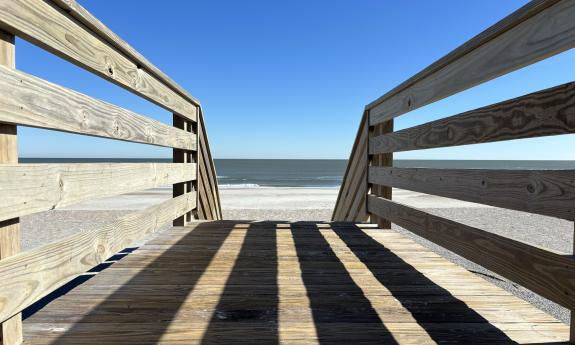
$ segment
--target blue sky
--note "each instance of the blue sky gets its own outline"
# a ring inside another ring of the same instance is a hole
[[[428,0],[299,1],[212,0],[208,1],[164,0],[160,6],[152,2],[132,0],[80,0],[81,4],[202,102],[213,153],[216,158],[348,158],[363,106],[526,3],[522,0]],[[396,129],[401,129],[570,81],[575,79],[575,51],[570,51],[396,119]],[[45,79],[169,123],[172,117],[168,112],[19,39],[17,43],[17,68]],[[27,157],[172,157],[169,149],[35,129],[21,128],[19,138],[20,156]],[[575,144],[575,136],[569,135],[509,142],[399,153],[395,158],[432,159],[575,159],[574,150],[557,150]]]

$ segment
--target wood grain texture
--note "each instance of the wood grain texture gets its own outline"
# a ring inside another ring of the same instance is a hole
[[[351,173],[349,183],[345,192],[342,197],[344,198],[341,207],[343,214],[342,220],[347,221],[366,221],[368,217],[367,212],[366,198],[368,193],[367,174],[367,168],[369,164],[369,158],[367,154],[367,149],[369,129],[367,122],[367,114],[364,114],[360,125],[362,133],[359,137],[358,147],[356,148],[353,158],[349,163],[353,166]]]
[[[20,313],[13,316],[9,319],[1,323],[0,327],[1,329],[2,335],[0,338],[0,343],[3,345],[18,345],[22,344],[23,339],[22,318]]]
[[[533,246],[421,211],[403,204],[370,195],[368,199],[368,210],[383,217],[404,228],[471,261],[476,263],[546,298],[570,309],[575,308],[575,262],[571,256],[563,255]]]
[[[144,69],[137,62],[130,59],[107,43],[104,39],[92,33],[68,14],[56,6],[45,1],[29,0],[0,0],[0,27],[5,30],[17,35],[59,56],[155,103],[171,111],[195,121],[196,111],[196,105],[185,98]]]
[[[190,162],[195,164],[196,176],[195,180],[188,181],[187,186],[187,191],[196,191],[196,201],[199,197],[198,188],[198,180],[197,176],[199,176],[199,165],[198,163],[199,159],[199,155],[197,151],[188,151],[189,156],[188,157]],[[187,125],[188,127],[188,131],[194,135],[196,139],[196,145],[197,147],[199,142],[198,133],[198,121],[194,122],[188,121]],[[199,220],[199,214],[197,206],[193,211],[186,214],[186,221],[190,222],[193,220]],[[198,107],[198,114],[200,111],[201,107]]]
[[[6,124],[0,123],[0,164],[18,164],[17,126]]]
[[[21,232],[19,218],[13,218],[0,221],[0,262],[5,259],[19,253],[21,248]],[[5,162],[12,163],[17,160],[16,126],[0,124],[0,152],[4,153],[0,155],[0,169]],[[23,339],[22,324],[22,318],[19,313],[0,323],[0,344],[5,345],[17,345],[21,343]]]
[[[562,85],[523,96],[510,100],[427,123],[370,139],[370,154],[415,150],[482,143],[515,139],[575,133],[575,82]]]
[[[108,138],[141,143],[192,150],[196,150],[196,139],[194,135],[130,111],[48,82],[16,70],[0,67],[0,106],[3,110],[0,114],[0,122],[9,123]]]
[[[332,216],[333,221],[367,221],[366,204],[365,199],[368,187],[366,182],[368,161],[367,150],[368,127],[367,124],[367,112],[364,112],[357,133],[348,161],[341,186],[338,195]]]
[[[163,232],[91,279],[55,300],[25,321],[26,340],[31,344],[80,344],[84,343],[117,344],[388,344],[430,345],[435,344],[513,344],[558,343],[567,339],[568,327],[538,309],[394,231],[382,231],[370,225],[370,229],[351,223],[324,223],[302,222],[291,223],[226,221],[197,223]]]
[[[575,316],[574,311],[575,309],[571,309],[570,314],[571,312],[570,319],[570,325],[569,330],[570,328],[569,339],[570,343],[575,343]],[[575,256],[575,239],[574,237],[573,246],[573,250],[572,252]],[[574,235],[575,233],[575,222],[574,224]]]
[[[4,221],[0,221],[0,260],[19,253],[21,248],[20,247],[20,242],[21,236],[19,222],[19,218],[12,218]]]
[[[112,46],[124,54],[141,67],[146,69],[157,78],[177,92],[193,104],[200,106],[200,101],[179,85],[148,60],[95,17],[84,8],[76,0],[50,0],[61,8],[71,16],[90,29],[96,35],[101,37]]]
[[[0,321],[5,320],[82,273],[101,263],[122,249],[129,247],[131,243],[149,234],[170,223],[174,219],[194,208],[196,202],[195,193],[189,193],[144,210],[130,214],[102,227],[85,230],[54,243],[42,246],[4,260],[0,261]]]
[[[218,220],[222,219],[222,215],[216,171],[210,148],[205,124],[202,111],[200,107],[198,117],[197,127],[198,145],[198,203],[198,213],[199,219],[210,220]]]
[[[510,170],[488,169],[441,169],[419,168],[384,168],[370,167],[369,178],[370,183],[383,185],[472,202],[555,217],[570,220],[575,220],[575,170]]]
[[[549,7],[562,0],[532,0],[522,7],[474,37],[413,76],[366,106],[366,108],[371,109],[386,100],[420,80],[428,77],[435,72],[455,61],[468,53],[481,46],[514,27]]]
[[[366,173],[367,169],[367,158],[360,153],[366,153],[365,137],[362,145],[359,145],[357,154],[348,164],[353,165],[348,176],[349,180],[340,187],[342,190],[341,199],[338,199],[335,210],[339,212],[334,216],[334,220],[344,221],[347,220],[366,220],[367,218],[365,210],[365,195],[367,195]]]
[[[201,108],[199,101],[171,79],[139,53],[74,0],[51,0],[54,4],[61,8],[69,15],[87,27],[97,36],[101,38],[114,48],[122,53],[152,75],[193,104],[198,107],[198,113]],[[198,212],[202,219],[221,219],[221,212],[219,204],[219,192],[217,188],[217,181],[213,172],[215,171],[209,150],[209,145],[207,145],[208,149],[204,156],[210,156],[210,164],[204,166],[200,169],[201,165],[198,165],[198,175],[202,182],[197,185],[199,198],[198,205]]]
[[[173,149],[173,162],[183,164],[190,163],[189,158],[189,153],[185,150],[177,149]],[[173,198],[177,197],[191,191],[192,190],[188,190],[188,182],[189,181],[185,180],[178,183],[173,184]],[[174,128],[177,128],[187,132],[188,130],[188,125],[186,119],[175,114],[173,116],[173,124]],[[186,225],[186,215],[181,216],[173,220],[173,226],[182,226]],[[193,169],[197,172],[196,166],[191,167],[187,169]]]
[[[20,251],[21,231],[18,217],[0,221],[0,260],[18,254]],[[17,126],[8,124],[0,123],[0,164],[18,164]],[[9,319],[0,323],[0,344],[5,345],[17,345],[21,343],[23,339],[21,314],[16,314]],[[0,30],[0,65],[10,69],[15,68],[15,37],[11,34]],[[0,114],[2,114],[7,110],[0,107]]]
[[[0,192],[2,196],[0,200],[0,220],[3,220],[28,214],[62,207],[86,200],[102,197],[106,197],[158,187],[196,179],[195,165],[189,164],[161,163],[99,163],[97,164],[40,164],[0,165]]]
[[[0,65],[10,68],[15,68],[15,37],[10,33],[0,30]]]
[[[508,25],[496,35],[490,35],[490,39],[484,40],[463,55],[455,54],[439,70],[431,69],[430,72],[416,78],[413,83],[408,83],[401,89],[367,107],[370,111],[370,125],[374,125],[416,109],[492,79],[574,47],[575,43],[575,2],[567,0],[555,2],[548,7],[544,4],[538,8],[542,9],[525,20],[521,13],[509,15],[513,18],[518,18],[519,23],[515,25]]]
[[[383,167],[389,167],[393,165],[393,153],[385,153],[383,154],[370,155],[370,166]],[[387,133],[393,132],[394,121],[392,119],[379,124],[374,127],[370,128],[369,138]],[[370,184],[370,194],[371,194],[388,199],[392,199],[392,188],[384,185]],[[370,222],[375,224],[384,229],[391,229],[391,222],[387,219],[381,217],[375,214],[370,214]],[[366,177],[369,183],[369,176]],[[368,152],[371,150],[368,146]],[[368,169],[367,175],[370,175]],[[371,140],[367,143],[371,144]],[[365,198],[367,198],[366,194]]]

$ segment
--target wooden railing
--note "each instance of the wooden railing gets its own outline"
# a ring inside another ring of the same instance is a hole
[[[191,219],[221,219],[221,214],[216,177],[200,103],[73,0],[0,0],[0,319],[2,344],[18,344],[22,342],[21,311],[44,296],[105,260],[138,239],[166,225],[183,225]],[[17,126],[27,126],[173,148],[173,163],[105,164],[18,164],[17,143]],[[19,217],[32,213],[54,209],[95,198],[112,196],[165,185],[173,185],[173,199],[121,218],[103,227],[90,228],[57,242],[19,253]],[[166,109],[173,114],[173,127],[38,78],[15,69],[15,35],[20,37],[140,96]]]
[[[334,212],[333,221],[371,221],[387,228],[394,223],[495,272],[571,310],[575,310],[575,262],[572,255],[562,255],[425,212],[392,200],[393,187],[575,221],[575,170],[502,170],[393,168],[393,152],[483,143],[523,138],[575,133],[575,83],[570,83],[400,131],[393,132],[393,119],[418,108],[569,49],[575,47],[575,0],[553,0],[531,2],[370,104],[366,106]],[[575,321],[571,321],[571,342],[575,341]]]

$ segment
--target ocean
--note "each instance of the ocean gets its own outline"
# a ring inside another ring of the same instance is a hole
[[[287,160],[275,159],[214,159],[220,188],[245,188],[278,187],[331,188],[340,187],[346,168],[347,160],[303,160],[291,159]],[[575,161],[513,161],[491,160],[394,160],[394,166],[399,167],[445,168],[497,169],[575,169]],[[148,162],[171,162],[171,159],[140,159],[94,158],[79,159],[75,158],[21,158],[19,163],[85,163],[108,162],[127,162],[131,163]]]

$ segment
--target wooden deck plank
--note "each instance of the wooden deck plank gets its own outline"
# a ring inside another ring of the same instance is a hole
[[[189,226],[167,230],[64,295],[54,300],[25,320],[24,332],[26,344],[132,344],[151,343],[174,344],[326,344],[376,343],[381,344],[425,344],[448,343],[485,344],[537,344],[549,342],[560,344],[568,339],[569,327],[520,299],[395,232],[357,226],[350,223],[317,224],[311,223],[223,222],[195,222]]]

